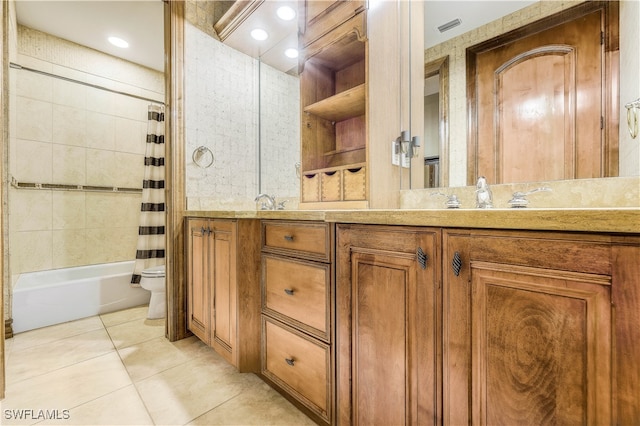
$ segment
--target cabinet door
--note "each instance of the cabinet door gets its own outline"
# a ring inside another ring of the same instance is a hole
[[[439,328],[440,322],[438,272],[438,233],[407,228],[340,226],[338,237],[337,313],[338,383],[338,421],[342,424],[430,424],[439,422]],[[418,262],[418,249],[423,253],[424,264]]]
[[[232,356],[236,329],[236,263],[236,231],[235,222],[230,221],[212,220],[210,264],[212,268],[209,274],[212,280],[213,306],[211,313],[212,334],[211,341],[213,348],[231,363],[235,364]]]
[[[611,282],[610,248],[606,241],[596,239],[589,241],[576,236],[556,234],[476,233],[466,234],[446,231],[444,239],[445,266],[443,300],[443,327],[444,331],[443,374],[444,422],[450,424],[608,424],[611,420]]]
[[[187,323],[188,329],[204,342],[209,344],[210,340],[210,306],[209,302],[210,298],[209,287],[209,239],[208,235],[209,221],[205,220],[191,219],[187,221],[188,237],[187,263],[188,267],[187,292]]]

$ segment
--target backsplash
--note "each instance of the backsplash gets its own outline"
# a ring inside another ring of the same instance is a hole
[[[512,199],[514,191],[525,192],[542,187],[548,187],[552,191],[532,193],[526,197],[529,202],[527,208],[595,208],[640,207],[640,176],[630,177],[587,179],[493,185],[489,182],[492,193],[494,208],[510,208],[508,201]],[[461,203],[460,209],[476,209],[476,186],[465,186],[463,187],[433,188],[417,190],[409,190],[401,191],[401,209],[445,209],[446,197],[435,194],[456,195]]]

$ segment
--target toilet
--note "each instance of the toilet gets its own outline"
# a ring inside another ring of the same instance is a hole
[[[165,265],[161,265],[146,269],[141,272],[141,277],[140,286],[145,289],[151,292],[147,317],[149,319],[158,319],[165,318],[166,312],[166,302],[165,269]]]

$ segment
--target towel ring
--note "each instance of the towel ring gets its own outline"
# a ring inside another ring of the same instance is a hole
[[[193,151],[192,157],[193,161],[198,167],[203,168],[207,168],[211,166],[214,162],[214,158],[213,154],[210,149],[204,146],[200,146]]]

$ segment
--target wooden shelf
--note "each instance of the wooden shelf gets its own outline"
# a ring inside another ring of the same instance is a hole
[[[304,111],[330,121],[337,122],[365,114],[365,84],[362,84],[305,107]]]

